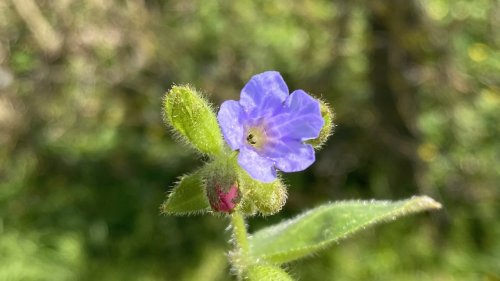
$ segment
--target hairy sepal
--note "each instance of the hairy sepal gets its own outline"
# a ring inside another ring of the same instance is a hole
[[[203,172],[199,170],[194,173],[182,176],[169,194],[168,197],[161,207],[161,212],[168,215],[189,215],[200,214],[208,212],[210,209],[209,203],[205,194],[204,185],[202,176]]]
[[[326,142],[333,133],[334,123],[333,124],[334,116],[334,112],[332,107],[326,102],[320,99],[317,100],[320,102],[320,110],[324,123],[324,124],[317,139],[310,140],[306,142],[312,145],[315,150],[319,150]]]
[[[247,215],[259,214],[265,216],[274,214],[280,211],[286,202],[287,196],[287,191],[286,187],[279,178],[270,183],[266,183],[253,179],[247,172],[240,168],[238,168],[238,176],[241,189],[243,194],[243,199],[241,205],[240,210]]]

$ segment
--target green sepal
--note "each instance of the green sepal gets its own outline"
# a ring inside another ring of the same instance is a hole
[[[161,212],[168,215],[187,215],[204,213],[210,211],[210,206],[205,193],[201,169],[196,172],[188,175],[182,176],[168,196],[167,200],[161,205]]]
[[[324,123],[319,135],[318,138],[311,140],[307,141],[307,143],[312,145],[315,149],[318,149],[322,147],[326,142],[333,132],[334,122],[333,124],[334,116],[334,112],[330,105],[324,101],[320,99],[317,100],[320,102],[320,110]]]
[[[419,196],[400,201],[349,201],[332,203],[321,206],[306,212],[293,219],[287,220],[276,225],[262,229],[249,237],[250,254],[254,260],[276,264],[280,264],[288,262],[310,255],[331,245],[339,240],[347,237],[374,224],[386,221],[394,220],[399,217],[426,210],[441,208],[439,203],[426,196]]]
[[[276,266],[270,265],[254,265],[249,267],[245,273],[244,280],[253,281],[261,281],[265,280],[280,281],[293,281],[294,279],[285,271],[281,268]]]
[[[220,128],[215,115],[209,103],[194,89],[189,86],[173,86],[165,95],[163,102],[163,113],[165,122],[174,129],[181,141],[190,145],[199,151],[210,156],[215,156],[219,155],[223,152],[224,144]]]
[[[247,215],[253,215],[258,212],[262,215],[271,215],[280,211],[285,203],[287,198],[287,191],[286,187],[279,178],[270,183],[265,183],[254,179],[244,170],[238,167],[239,184],[243,194],[243,199],[241,203],[240,211]]]

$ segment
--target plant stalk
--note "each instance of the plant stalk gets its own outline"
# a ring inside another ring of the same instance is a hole
[[[249,244],[247,234],[248,236],[244,217],[240,212],[236,211],[231,214],[231,222],[233,234],[233,238],[234,250],[231,254],[231,261],[234,269],[235,269],[238,276],[239,280],[242,280],[242,275],[244,271],[249,265]]]

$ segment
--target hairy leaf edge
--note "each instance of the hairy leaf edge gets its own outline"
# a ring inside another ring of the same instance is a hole
[[[400,217],[409,214],[417,213],[425,210],[440,209],[443,205],[428,196],[414,196],[409,199],[396,201],[380,200],[351,200],[336,202],[336,206],[343,205],[347,205],[355,203],[373,203],[388,204],[407,201],[406,203],[393,211],[379,217],[371,220],[363,226],[359,226],[345,232],[334,239],[328,240],[311,247],[303,247],[293,248],[284,252],[283,251],[261,256],[253,256],[254,260],[263,260],[271,263],[272,264],[280,264],[290,262],[294,260],[302,258],[303,252],[312,250],[313,251],[319,251],[324,249],[333,243],[346,238],[360,229],[368,227],[379,223],[394,220],[391,218]],[[259,231],[270,231],[274,232],[287,227],[297,221],[311,214],[311,212],[323,209],[313,216],[319,216],[330,207],[332,207],[331,202],[310,210],[293,218],[280,223],[278,225],[269,227],[256,232],[254,235],[258,235]],[[252,245],[253,235],[249,239],[250,245]],[[253,255],[251,246],[250,250],[250,254]],[[310,253],[303,256],[308,256],[314,253]],[[295,256],[292,258],[287,258],[290,256]]]

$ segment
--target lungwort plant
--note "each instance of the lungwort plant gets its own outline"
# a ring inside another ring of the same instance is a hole
[[[233,248],[229,254],[233,272],[239,280],[294,280],[281,266],[284,264],[311,255],[358,231],[375,224],[425,210],[440,208],[440,204],[425,195],[399,201],[347,201],[328,203],[310,210],[293,218],[263,229],[251,234],[247,233],[246,218],[256,215],[271,215],[280,211],[287,199],[287,188],[280,178],[280,171],[285,173],[303,171],[315,162],[315,150],[320,148],[331,134],[333,125],[333,113],[328,104],[311,96],[302,90],[296,90],[291,93],[280,74],[274,71],[268,71],[252,77],[242,90],[239,101],[230,100],[223,103],[217,115],[207,101],[194,89],[188,86],[174,86],[165,96],[163,103],[164,120],[180,141],[190,146],[209,159],[205,165],[189,174],[181,177],[162,206],[162,212],[169,215],[212,214],[230,218]]]

